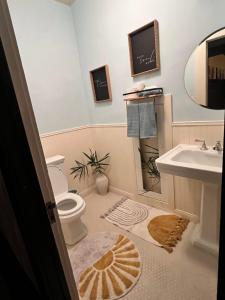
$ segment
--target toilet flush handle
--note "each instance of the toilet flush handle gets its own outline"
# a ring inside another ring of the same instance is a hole
[[[46,203],[46,208],[49,219],[49,220],[51,224],[56,222],[55,217],[54,210],[56,207],[56,206],[55,202],[52,202],[50,201]]]

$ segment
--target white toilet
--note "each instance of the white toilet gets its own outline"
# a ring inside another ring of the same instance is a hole
[[[84,213],[86,205],[84,200],[78,195],[73,193],[68,193],[68,184],[67,179],[63,172],[63,166],[65,158],[60,155],[46,158],[46,162],[51,183],[59,216],[61,223],[63,233],[66,244],[70,245],[74,244],[86,236],[87,230],[85,226],[82,222],[80,218]]]

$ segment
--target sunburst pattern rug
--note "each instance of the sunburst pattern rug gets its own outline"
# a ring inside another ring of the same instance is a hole
[[[86,300],[117,299],[125,295],[132,289],[139,279],[141,272],[141,263],[139,251],[131,240],[125,236],[110,232],[101,232],[86,238],[80,242],[78,246],[69,253],[72,266],[76,282],[78,287],[80,298]]]
[[[135,234],[144,239],[156,245],[165,249],[170,253],[171,253],[176,245],[181,239],[182,235],[188,224],[190,220],[172,214],[165,211],[148,206],[126,198],[123,198],[111,208],[103,215],[101,217],[112,223],[117,226]]]

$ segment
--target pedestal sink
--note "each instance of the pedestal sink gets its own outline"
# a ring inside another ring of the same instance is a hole
[[[192,238],[193,244],[215,255],[218,255],[219,245],[219,235],[220,213],[221,191],[222,165],[222,160],[223,154],[214,150],[200,150],[199,146],[193,145],[181,144],[159,157],[156,161],[157,166],[160,172],[171,174],[177,176],[186,177],[202,181],[201,211],[200,214],[200,223],[196,225]]]

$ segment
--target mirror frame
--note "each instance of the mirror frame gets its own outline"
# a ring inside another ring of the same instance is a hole
[[[225,26],[224,26],[207,35],[200,43],[198,43],[192,51],[187,60],[185,64],[184,73],[183,78],[184,88],[187,94],[187,95],[191,100],[194,103],[201,107],[211,110],[220,111],[225,110],[225,108],[219,109],[210,108],[210,107],[197,103],[189,94],[189,93],[186,87],[185,80],[186,68],[191,57],[194,52],[197,48],[199,46],[204,42],[210,37],[218,32],[222,30],[225,30]]]

